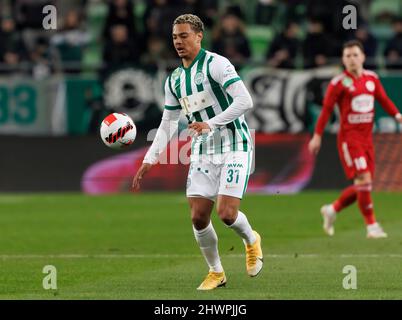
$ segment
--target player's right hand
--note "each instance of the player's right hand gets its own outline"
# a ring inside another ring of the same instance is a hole
[[[317,134],[314,134],[313,138],[310,141],[308,145],[308,148],[310,152],[314,155],[317,155],[320,149],[321,145],[321,136]]]
[[[147,163],[143,163],[137,172],[133,180],[132,187],[134,190],[138,190],[140,188],[140,184],[142,179],[144,175],[145,174],[151,169],[152,165],[152,164]]]

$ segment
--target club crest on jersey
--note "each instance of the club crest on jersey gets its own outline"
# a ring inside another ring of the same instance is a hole
[[[343,86],[345,87],[349,87],[353,84],[353,80],[349,77],[345,77],[342,81]]]
[[[375,85],[373,81],[367,81],[366,84],[365,84],[368,91],[373,92],[375,89]]]
[[[194,81],[196,85],[199,85],[203,82],[204,78],[204,74],[200,71],[195,74]]]

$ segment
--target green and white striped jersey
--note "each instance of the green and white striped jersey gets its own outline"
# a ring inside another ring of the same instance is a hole
[[[175,110],[182,109],[189,121],[203,122],[212,118],[221,113],[229,107],[234,99],[226,92],[226,88],[233,83],[241,80],[234,67],[227,58],[211,52],[201,49],[191,65],[187,68],[181,66],[175,69],[168,77],[165,84],[165,109],[170,110]],[[250,151],[252,148],[252,138],[243,114],[232,122],[226,125],[215,129],[207,134],[200,135],[192,139],[191,155],[206,154],[215,154],[224,153],[230,151]]]

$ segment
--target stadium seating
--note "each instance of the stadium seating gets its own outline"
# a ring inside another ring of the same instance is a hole
[[[85,69],[92,69],[97,66],[101,64],[102,60],[102,51],[103,49],[101,41],[101,35],[106,17],[108,9],[107,4],[100,2],[89,2],[87,6],[87,20],[88,30],[90,31],[92,40],[90,44],[85,50],[83,60],[83,65]]]
[[[253,58],[257,61],[262,61],[264,58],[267,50],[274,36],[274,31],[272,27],[267,26],[253,25],[249,25],[246,32],[249,39]]]

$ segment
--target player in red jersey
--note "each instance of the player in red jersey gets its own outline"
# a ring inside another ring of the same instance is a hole
[[[376,221],[371,194],[374,171],[374,151],[372,137],[374,114],[374,100],[379,101],[384,110],[402,124],[402,115],[386,94],[382,85],[376,73],[363,69],[365,58],[362,44],[355,40],[344,43],[342,61],[346,70],[341,74],[333,78],[328,87],[323,103],[323,107],[316,126],[314,135],[309,144],[309,149],[313,154],[317,154],[321,146],[322,135],[326,124],[337,103],[340,113],[340,128],[337,141],[339,155],[347,178],[354,180],[354,184],[343,190],[339,198],[332,203],[321,208],[321,212],[324,222],[323,227],[325,232],[332,237],[334,233],[334,225],[336,214],[356,201],[367,225],[367,238],[384,238],[388,236]]]

